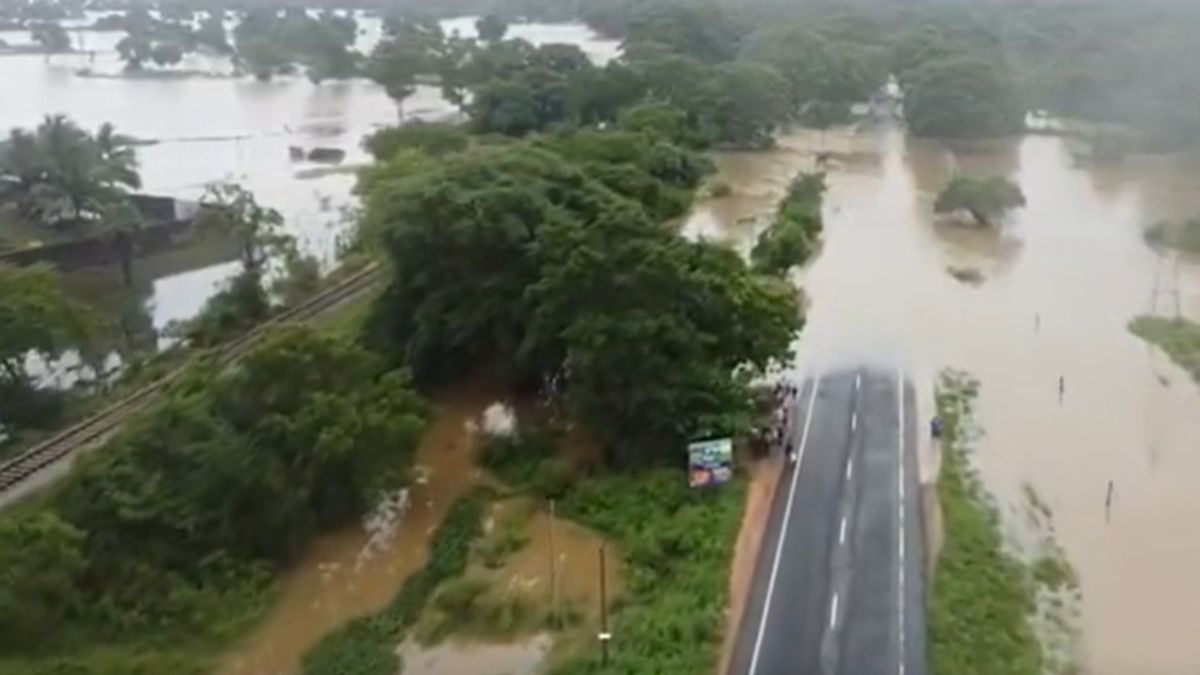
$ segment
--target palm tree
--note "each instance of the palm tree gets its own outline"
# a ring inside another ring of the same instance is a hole
[[[111,124],[104,124],[94,137],[63,115],[47,116],[33,133],[14,128],[0,151],[0,201],[16,202],[23,217],[52,224],[100,217],[106,205],[121,197],[125,190],[138,188],[141,184],[131,139],[116,133]]]

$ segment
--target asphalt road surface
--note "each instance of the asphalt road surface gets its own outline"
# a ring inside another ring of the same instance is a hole
[[[728,675],[922,675],[926,672],[922,561],[923,553],[915,440],[918,431],[912,389],[901,373],[862,370],[826,374],[807,381],[790,410],[792,448],[798,448],[798,458],[782,474],[769,517],[750,593]]]

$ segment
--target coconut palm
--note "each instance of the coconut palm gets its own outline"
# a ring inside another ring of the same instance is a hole
[[[63,115],[46,116],[34,133],[14,128],[0,148],[0,200],[16,204],[21,216],[31,221],[54,225],[71,222],[100,219],[106,205],[120,199],[125,190],[141,187],[131,139],[116,133],[111,124],[104,124],[94,136]]]

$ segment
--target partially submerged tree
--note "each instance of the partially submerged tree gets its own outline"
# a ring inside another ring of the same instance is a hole
[[[71,51],[72,47],[70,37],[66,31],[58,22],[41,22],[31,26],[31,38],[41,46],[46,54],[55,54]]]
[[[403,118],[403,102],[416,91],[417,76],[439,72],[447,43],[439,24],[433,21],[419,21],[396,17],[388,17],[384,22],[384,34],[367,59],[365,72],[368,77],[382,86],[389,97],[396,102],[401,118]]]
[[[478,36],[481,41],[492,43],[501,41],[508,30],[508,24],[498,15],[494,13],[488,13],[478,19],[475,24]]]
[[[787,194],[780,203],[774,221],[759,236],[751,253],[751,260],[756,270],[763,273],[782,276],[792,268],[801,265],[808,259],[823,228],[821,212],[822,198],[825,190],[824,173],[801,173],[792,181]]]
[[[984,179],[980,179],[964,176],[955,176],[939,194],[934,205],[935,213],[943,214],[964,210],[970,213],[978,224],[988,226],[1004,216],[1008,211],[1025,205],[1025,198],[1019,186],[1000,176]]]

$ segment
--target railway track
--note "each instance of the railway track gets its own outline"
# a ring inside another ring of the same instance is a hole
[[[79,422],[74,424],[15,457],[0,463],[0,495],[13,490],[43,469],[80,450],[106,438],[131,416],[144,409],[188,367],[186,363],[161,378]],[[376,264],[371,264],[345,278],[336,285],[324,290],[302,303],[286,310],[251,330],[227,342],[203,352],[215,355],[218,362],[223,365],[234,361],[269,330],[283,323],[309,320],[361,294],[374,286],[381,279],[381,268]]]

